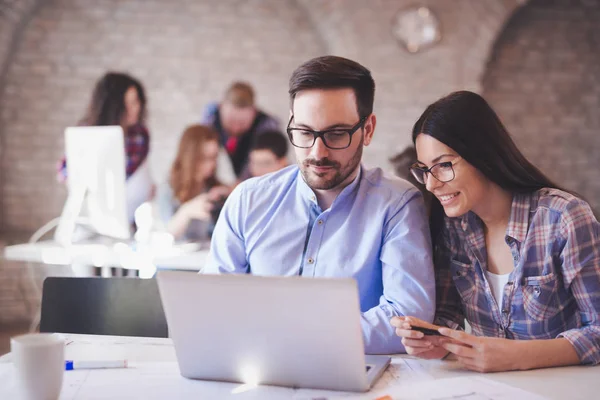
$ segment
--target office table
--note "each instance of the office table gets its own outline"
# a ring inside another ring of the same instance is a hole
[[[525,398],[531,393],[551,399],[592,399],[600,397],[600,367],[578,366],[487,374],[482,374],[464,370],[454,361],[420,360],[404,355],[393,356],[392,364],[372,390],[365,394],[264,386],[251,387],[235,383],[201,381],[186,379],[180,376],[171,339],[145,338],[64,334],[67,344],[65,352],[66,359],[79,360],[108,359],[128,359],[131,368],[123,369],[66,371],[60,399],[129,398],[152,399],[172,398],[183,399],[322,399],[336,398],[371,399],[393,387],[409,393],[416,385],[425,388],[448,382],[447,390],[452,390],[451,385],[466,379],[478,380],[482,379],[489,383],[510,385],[510,389],[528,391],[510,398],[515,400]],[[0,358],[0,399],[14,398],[15,393],[15,373],[10,353]],[[480,399],[475,394],[469,396],[443,396],[449,398]],[[508,393],[485,398],[492,400],[507,398]]]
[[[181,244],[160,247],[154,246],[140,247],[136,248],[125,243],[92,242],[93,241],[74,244],[69,246],[63,246],[53,241],[49,240],[31,244],[27,243],[8,246],[4,247],[4,258],[9,260],[57,265],[65,265],[80,264],[98,266],[117,266],[127,269],[135,269],[140,270],[154,266],[166,269],[172,269],[198,271],[202,268],[208,255],[207,245],[199,246],[195,243]]]
[[[28,243],[6,246],[3,252],[3,258],[7,260],[50,265],[75,266],[92,266],[101,267],[102,276],[111,277],[110,267],[120,267],[127,271],[123,274],[137,271],[140,278],[150,278],[154,276],[157,269],[182,270],[196,272],[202,269],[208,257],[208,243],[199,244],[195,243],[176,244],[167,246],[153,246],[135,245],[105,240],[82,242],[68,246],[64,246],[52,240]],[[34,266],[26,265],[29,286],[34,290],[34,297],[41,298],[41,288],[34,272]],[[31,310],[32,315],[31,331],[35,330],[39,323],[39,306]],[[83,275],[89,274],[85,268]]]

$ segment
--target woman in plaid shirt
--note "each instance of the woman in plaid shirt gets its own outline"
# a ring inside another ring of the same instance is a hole
[[[126,154],[126,178],[131,177],[145,161],[149,152],[149,144],[150,140],[148,131],[144,124],[146,113],[146,98],[144,88],[138,80],[127,74],[114,72],[108,72],[96,84],[85,116],[78,125],[87,126],[96,126],[119,125],[123,128]],[[67,178],[66,160],[63,156],[59,163],[57,180],[64,182]]]
[[[496,114],[482,97],[472,92],[463,91],[451,94],[430,105],[413,127],[413,137],[419,160],[410,171],[434,196],[431,213],[432,238],[434,243],[437,292],[436,324],[444,326],[426,334],[411,328],[429,326],[414,317],[394,317],[391,322],[403,340],[407,353],[424,358],[441,358],[453,353],[464,367],[481,372],[529,369],[564,365],[600,364],[600,225],[586,202],[556,186],[520,153]],[[463,331],[465,317],[472,329],[472,335]]]

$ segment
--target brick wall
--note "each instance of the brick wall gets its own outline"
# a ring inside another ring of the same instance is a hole
[[[202,108],[208,101],[220,98],[223,89],[232,79],[247,79],[257,87],[259,104],[279,116],[284,116],[287,108],[285,90],[290,71],[302,61],[324,52],[318,37],[309,27],[303,11],[279,1],[180,1],[146,0],[132,1],[57,0],[44,2],[24,33],[7,71],[1,113],[2,135],[6,144],[2,167],[6,171],[2,187],[4,230],[34,230],[59,213],[65,198],[65,189],[54,181],[56,160],[62,155],[64,127],[74,124],[82,117],[96,79],[108,70],[130,71],[145,84],[149,99],[149,126],[152,137],[151,160],[155,177],[163,177],[184,126],[199,119]]]
[[[82,116],[95,80],[108,69],[129,71],[140,78],[147,88],[149,100],[149,126],[152,137],[151,162],[156,179],[164,177],[183,126],[198,118],[204,103],[218,98],[230,80],[240,78],[250,80],[257,88],[259,104],[285,121],[288,112],[287,81],[292,70],[307,58],[328,53],[354,58],[372,69],[378,86],[376,110],[379,115],[379,126],[375,140],[364,156],[367,162],[387,167],[386,159],[409,144],[409,128],[426,104],[449,91],[464,87],[477,89],[487,54],[504,20],[516,6],[518,0],[424,0],[441,19],[444,36],[438,46],[421,54],[411,55],[402,50],[391,34],[391,17],[400,9],[414,3],[409,0],[383,1],[343,0],[313,0],[281,1],[277,0],[223,1],[103,0],[54,0],[44,2],[24,32],[6,72],[0,115],[1,134],[6,144],[2,165],[5,172],[2,188],[4,231],[32,231],[59,213],[66,194],[64,188],[54,182],[55,164],[62,152],[64,127],[75,123]]]
[[[532,0],[528,5],[515,13],[498,39],[491,56],[483,82],[483,94],[497,110],[520,147],[529,159],[559,184],[583,195],[600,216],[600,180],[598,174],[600,153],[600,0]]]
[[[305,7],[321,36],[328,46],[328,52],[354,59],[368,66],[372,71],[377,85],[375,111],[378,117],[378,124],[374,140],[364,155],[366,161],[372,165],[387,166],[387,159],[411,144],[410,133],[413,125],[427,105],[449,92],[465,88],[478,91],[485,64],[494,42],[505,21],[522,1],[510,0],[424,0],[416,2],[412,0],[387,1],[383,0],[331,0],[327,1],[299,0]],[[416,4],[429,6],[440,21],[443,39],[434,47],[422,53],[411,54],[403,50],[391,34],[391,21],[399,10]]]
[[[20,39],[39,2],[35,0],[7,0],[0,3],[0,91],[4,84],[4,79],[9,68],[13,55],[17,50]],[[6,142],[2,133],[2,123],[0,119],[0,157],[5,154]],[[3,181],[4,167],[0,171],[0,188]],[[4,213],[0,212],[0,227],[3,227],[3,222]],[[4,209],[3,204],[3,196],[0,196],[0,209]]]
[[[285,121],[288,113],[287,81],[292,70],[303,61],[316,55],[335,54],[355,59],[372,69],[378,87],[375,108],[379,121],[375,140],[365,153],[366,163],[388,167],[387,159],[410,143],[409,130],[426,105],[448,92],[462,88],[481,90],[481,77],[492,46],[505,21],[524,0],[424,0],[419,3],[429,6],[441,21],[443,38],[436,46],[422,53],[412,54],[405,52],[392,36],[392,17],[401,9],[414,4],[412,0],[223,0],[128,0],[42,0],[30,21],[24,19],[22,34],[16,36],[2,24],[2,40],[13,34],[14,51],[0,53],[0,60],[6,67],[0,77],[0,135],[3,140],[0,189],[2,229],[10,234],[20,231],[31,232],[59,213],[66,195],[64,188],[54,182],[55,162],[62,153],[64,127],[75,123],[82,116],[95,80],[107,70],[124,70],[140,78],[146,87],[149,99],[149,126],[152,137],[151,163],[155,179],[163,178],[171,159],[180,133],[185,125],[196,120],[206,102],[219,98],[224,88],[234,79],[247,79],[256,86],[260,106]],[[0,291],[7,294],[0,299],[0,320],[23,317],[22,305],[16,305],[23,293],[28,300],[33,292],[22,265],[3,263],[0,267]],[[35,1],[13,0],[22,9]],[[37,268],[38,280],[47,273],[44,268]],[[17,290],[18,285],[29,285],[29,289]]]
[[[27,271],[23,269],[21,265],[0,260],[0,326],[9,323],[20,325],[27,322],[37,300],[35,288],[31,283],[35,281],[39,282],[39,278],[28,279]],[[17,50],[19,41],[26,27],[36,8],[38,1],[34,0],[6,0],[0,2],[0,91],[4,84],[4,78],[14,54]],[[0,120],[0,159],[6,152],[6,143],[5,138],[2,134],[2,123]],[[4,168],[0,168],[0,187],[1,187],[6,170]],[[0,210],[4,209],[4,196],[0,196]],[[0,240],[0,252],[4,248],[5,242]],[[5,213],[0,212],[0,227]],[[1,105],[5,102],[0,99],[0,113],[2,113]]]

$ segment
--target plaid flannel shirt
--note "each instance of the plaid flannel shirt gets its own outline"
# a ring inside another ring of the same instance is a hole
[[[446,218],[444,231],[435,253],[437,296],[436,323],[454,328],[462,327],[465,316],[475,335],[515,339],[548,339],[564,337],[572,344],[583,364],[600,364],[600,225],[586,202],[560,190],[542,189],[531,194],[515,194],[505,239],[513,255],[514,267],[504,288],[502,304],[498,304],[486,279],[487,255],[482,221],[472,212],[457,218]]]

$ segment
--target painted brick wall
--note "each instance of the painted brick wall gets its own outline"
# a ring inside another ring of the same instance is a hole
[[[479,0],[424,0],[417,2],[410,0],[387,1],[383,0],[334,0],[319,2],[311,0],[299,0],[305,7],[328,46],[329,52],[354,59],[371,67],[377,86],[375,110],[379,119],[374,140],[365,153],[365,159],[369,164],[383,166],[389,158],[411,144],[410,133],[412,126],[428,104],[449,92],[465,88],[478,91],[485,64],[494,42],[506,20],[521,2],[515,1]],[[442,40],[434,47],[422,53],[412,54],[402,50],[398,42],[393,38],[390,25],[393,18],[399,10],[417,4],[428,5],[441,22]]]
[[[149,0],[129,1],[55,0],[44,2],[26,30],[8,68],[3,90],[0,122],[6,147],[1,165],[5,172],[2,187],[4,231],[21,230],[32,231],[59,213],[65,198],[65,189],[54,181],[56,160],[62,155],[64,127],[74,124],[82,117],[96,79],[108,70],[130,71],[145,84],[149,99],[149,126],[152,137],[151,161],[156,178],[163,177],[184,126],[199,119],[204,104],[219,97],[228,83],[237,78],[250,80],[256,87],[260,105],[279,116],[284,116],[287,108],[286,87],[290,71],[305,59],[324,53],[319,38],[309,26],[303,10],[276,0],[225,1],[221,2],[188,0],[177,1]]]
[[[23,35],[6,71],[5,84],[1,91],[0,124],[6,148],[3,154],[2,210],[4,231],[32,231],[59,213],[66,194],[64,188],[54,181],[55,164],[63,150],[63,127],[76,123],[83,113],[95,80],[108,69],[129,71],[140,78],[147,88],[149,100],[149,126],[152,137],[151,161],[154,175],[158,180],[165,175],[180,133],[185,125],[196,120],[207,101],[218,99],[229,82],[238,78],[247,79],[257,87],[259,104],[284,121],[288,113],[287,81],[292,70],[307,58],[328,53],[354,58],[372,69],[378,86],[376,110],[379,115],[379,126],[375,141],[365,154],[367,163],[387,166],[387,159],[409,143],[408,130],[427,103],[448,92],[463,87],[479,89],[479,79],[492,44],[503,22],[517,4],[517,0],[429,0],[422,3],[430,5],[441,21],[445,36],[438,46],[422,54],[411,55],[402,50],[391,34],[392,15],[412,2],[408,0],[384,1],[342,0],[312,0],[284,1],[274,0],[224,1],[103,0],[55,0],[44,1]]]
[[[498,40],[491,57],[483,83],[483,93],[499,113],[519,146],[529,159],[559,184],[584,196],[596,211],[596,215],[600,215],[600,180],[597,175],[600,157],[600,0],[532,0],[527,6],[517,11]]]
[[[38,298],[33,282],[38,282],[41,280],[36,276],[29,280],[27,273],[23,266],[16,263],[10,263],[0,259],[0,326],[8,323],[19,324],[27,323]],[[39,1],[35,0],[5,0],[0,2],[0,88],[3,87],[5,77],[14,53],[18,50],[18,42],[27,26],[29,20],[33,14]],[[2,134],[2,124],[0,121],[0,159],[7,151],[5,138]],[[0,188],[2,187],[3,177],[6,171],[4,168],[0,168]],[[3,196],[0,196],[0,210],[3,210]],[[5,213],[0,211],[0,227]],[[0,252],[4,248],[5,242],[0,240]],[[2,106],[4,102],[0,99],[0,113],[2,113]]]
[[[66,194],[64,188],[54,182],[55,163],[62,152],[64,127],[75,123],[83,113],[96,79],[107,70],[125,70],[137,76],[145,83],[149,99],[149,126],[152,137],[151,163],[155,179],[163,178],[171,160],[180,133],[185,125],[196,120],[207,101],[218,99],[229,81],[246,78],[256,86],[259,105],[284,121],[288,113],[287,81],[292,70],[306,59],[323,54],[335,54],[355,59],[372,69],[378,88],[375,107],[379,122],[374,142],[365,153],[366,163],[388,167],[386,160],[409,144],[410,127],[427,104],[450,91],[465,88],[479,91],[488,55],[506,20],[524,0],[422,0],[420,4],[429,5],[441,22],[444,38],[435,48],[415,55],[406,53],[391,35],[392,17],[401,9],[415,3],[410,0],[221,0],[182,0],[169,2],[161,0],[41,0],[40,5],[16,42],[12,52],[0,52],[0,59],[6,67],[0,80],[0,136],[3,142],[1,166],[3,173],[0,181],[2,230],[10,236],[19,232],[29,233],[59,213]],[[0,267],[0,292],[10,283],[27,285],[24,270],[16,264],[3,263]],[[29,288],[0,298],[0,319],[20,315],[18,311],[4,312],[3,307],[13,304],[7,299],[32,292]],[[2,23],[2,41],[7,37]],[[37,276],[41,279],[45,274],[42,268]]]

